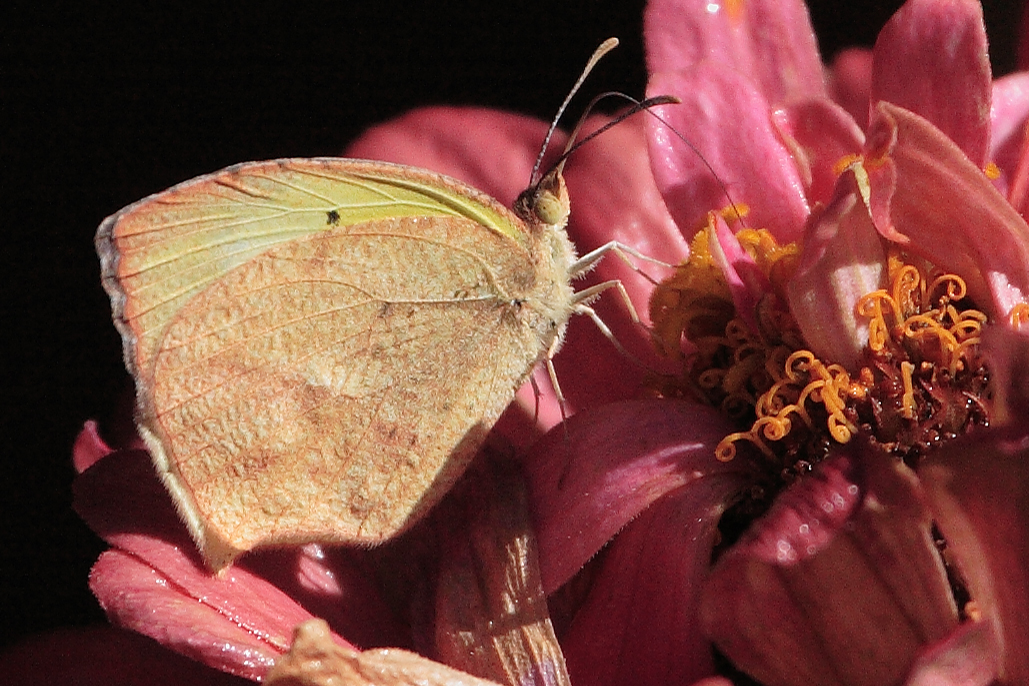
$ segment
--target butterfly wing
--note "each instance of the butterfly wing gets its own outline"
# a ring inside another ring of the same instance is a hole
[[[397,533],[439,499],[469,460],[536,360],[545,354],[554,326],[529,306],[541,291],[571,297],[566,283],[541,283],[524,224],[486,195],[428,172],[376,163],[326,159],[244,164],[183,184],[127,208],[102,224],[97,239],[104,279],[125,344],[126,361],[137,382],[138,422],[162,476],[207,560],[219,569],[241,552],[259,545],[310,540],[376,542]]]

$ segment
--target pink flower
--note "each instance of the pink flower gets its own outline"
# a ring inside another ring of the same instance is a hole
[[[497,429],[522,450],[527,500],[508,466],[472,470],[475,487],[458,488],[425,525],[377,552],[308,547],[250,555],[219,578],[207,575],[140,449],[110,450],[90,425],[76,446],[77,510],[113,547],[98,560],[90,583],[113,621],[219,670],[257,680],[289,649],[293,627],[319,615],[335,633],[305,628],[316,655],[359,661],[357,649],[395,645],[495,680],[560,681],[562,656],[574,685],[722,683],[743,674],[767,686],[818,683],[988,684],[1029,682],[1029,436],[1027,422],[1029,340],[1013,325],[1029,295],[1029,229],[1024,220],[1028,164],[1029,74],[991,81],[980,7],[971,0],[909,0],[887,26],[871,52],[844,52],[828,72],[822,67],[804,5],[791,0],[653,0],[645,17],[650,94],[675,94],[683,104],[660,108],[660,116],[699,149],[699,156],[658,119],[637,115],[576,153],[566,173],[574,211],[569,233],[582,253],[615,238],[682,268],[655,290],[615,258],[604,260],[589,282],[621,278],[641,313],[648,301],[661,358],[615,297],[597,305],[622,344],[662,373],[645,380],[587,321],[574,322],[556,364],[573,418],[535,442],[561,415],[548,396],[534,422],[534,399],[525,391]],[[525,184],[545,125],[534,120],[483,110],[441,108],[416,111],[365,134],[346,153],[426,167],[456,176],[510,204]],[[525,541],[511,622],[537,651],[521,673],[499,669],[480,632],[510,590],[499,550],[512,541]],[[471,622],[472,649],[453,639]],[[644,385],[663,397],[638,398]],[[439,683],[458,677],[435,670]]]

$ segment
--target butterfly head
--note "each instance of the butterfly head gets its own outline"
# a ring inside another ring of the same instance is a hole
[[[554,226],[563,228],[566,224],[570,213],[570,204],[566,185],[562,173],[563,163],[548,173],[537,183],[531,186],[520,194],[514,205],[515,213],[530,226]]]

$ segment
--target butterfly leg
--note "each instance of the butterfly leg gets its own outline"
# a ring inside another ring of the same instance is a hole
[[[610,341],[619,352],[629,360],[642,368],[647,368],[638,358],[625,349],[608,326],[599,316],[594,309],[587,304],[589,300],[612,288],[617,289],[623,300],[634,323],[641,324],[638,314],[621,281],[617,280],[610,280],[579,291],[573,295],[573,313],[588,316],[601,333]]]
[[[616,241],[611,241],[578,258],[569,268],[569,274],[571,278],[575,278],[590,271],[605,256],[609,253],[613,253],[632,269],[651,282],[656,283],[652,278],[642,271],[630,260],[629,256],[666,268],[672,268],[669,264],[640,252],[634,248]]]

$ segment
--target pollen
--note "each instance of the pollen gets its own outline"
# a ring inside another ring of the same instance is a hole
[[[714,450],[717,460],[733,460],[741,450],[771,465],[784,481],[794,479],[827,455],[832,446],[848,443],[857,434],[913,466],[930,449],[989,421],[989,375],[978,346],[988,317],[968,300],[966,282],[955,274],[944,273],[924,261],[896,252],[888,260],[889,287],[860,297],[855,310],[868,326],[868,343],[856,369],[849,370],[808,350],[786,304],[785,285],[795,270],[799,249],[795,244],[779,245],[767,231],[742,229],[736,238],[768,278],[772,291],[759,301],[750,327],[738,314],[723,276],[708,251],[710,226],[695,236],[690,257],[672,278],[657,286],[650,305],[659,349],[683,363],[682,375],[657,380],[657,392],[666,396],[691,397],[719,408],[742,428],[724,437]],[[1029,323],[1029,306],[1020,306],[1009,314],[1013,326]]]
[[[860,373],[868,396],[850,403],[852,417],[873,442],[913,467],[927,451],[976,427],[989,425],[989,373],[979,347],[987,315],[968,301],[966,282],[955,274],[943,273],[924,262],[895,252],[889,260],[890,288],[869,293],[858,301],[857,313],[868,320],[869,338]],[[1009,316],[1013,323],[1029,319],[1029,307],[1015,307]]]

